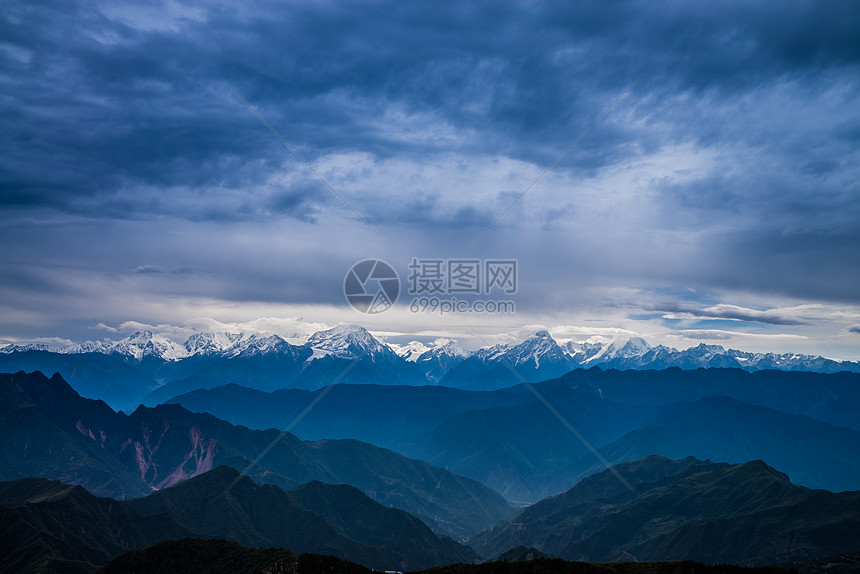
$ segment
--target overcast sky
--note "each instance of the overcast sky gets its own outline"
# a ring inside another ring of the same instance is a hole
[[[0,342],[115,338],[147,324],[179,335],[196,329],[254,327],[288,331],[299,317],[315,326],[357,322],[394,342],[448,335],[476,343],[475,332],[492,344],[545,327],[562,338],[640,334],[650,342],[685,347],[702,341],[741,349],[802,352],[860,360],[860,4],[853,2],[602,3],[302,2],[129,3],[5,1],[0,13]],[[519,267],[515,314],[410,313],[406,279],[411,258],[516,259]],[[344,299],[343,280],[352,263],[369,258],[381,258],[396,267],[405,288],[396,307],[373,316],[354,311]],[[307,166],[261,121],[260,116],[308,162]],[[575,145],[532,187],[534,180],[580,136]],[[511,207],[479,241],[473,241]]]

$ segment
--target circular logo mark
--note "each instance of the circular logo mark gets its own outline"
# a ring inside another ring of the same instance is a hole
[[[369,259],[357,263],[349,270],[344,281],[344,294],[351,306],[362,313],[375,314],[383,312],[395,304],[400,292],[400,283],[396,272],[390,265],[383,261],[375,259]]]

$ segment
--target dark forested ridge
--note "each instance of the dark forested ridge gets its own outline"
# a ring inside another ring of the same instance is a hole
[[[674,460],[654,456],[616,466],[615,470],[632,486],[632,491],[610,470],[586,478],[568,491],[528,507],[510,519],[487,530],[468,541],[482,556],[497,556],[515,546],[533,547],[543,552],[569,560],[593,561],[644,560],[693,560],[707,563],[766,564],[810,559],[854,551],[860,543],[860,492],[833,493],[793,485],[786,475],[759,461],[731,465],[694,459]]]
[[[282,549],[250,549],[228,541],[188,539],[161,543],[147,549],[130,552],[119,557],[100,570],[98,574],[138,574],[142,572],[158,574],[258,574],[262,572],[270,574],[315,574],[323,572],[332,572],[340,574],[370,574],[377,571],[327,556],[303,554],[297,555]],[[752,568],[730,565],[707,565],[691,561],[671,562],[640,562],[594,563],[570,562],[558,559],[539,558],[529,561],[493,561],[478,565],[456,564],[438,567],[420,572],[424,574],[788,574],[794,571],[775,567],[758,567]]]
[[[307,442],[274,429],[259,431],[232,425],[207,414],[192,413],[177,405],[162,405],[155,408],[140,407],[130,415],[115,412],[102,402],[81,398],[58,374],[49,379],[39,373],[22,373],[0,375],[0,456],[6,462],[0,469],[0,481],[37,476],[83,486],[97,495],[118,498],[139,497],[176,484],[222,465],[244,469],[273,442],[278,441],[262,461],[251,469],[250,478],[289,489],[314,480],[335,484],[351,484],[382,504],[402,509],[419,517],[438,532],[462,539],[510,515],[514,510],[504,498],[481,483],[382,448],[354,440],[326,440]]]
[[[258,485],[231,468],[221,467],[142,498],[123,501],[95,497],[80,486],[68,486],[58,482],[34,478],[0,483],[0,515],[4,536],[0,544],[0,571],[37,571],[48,561],[100,565],[131,549],[141,549],[164,540],[191,537],[231,539],[251,547],[275,547],[334,556],[375,568],[416,570],[442,564],[478,561],[477,554],[447,537],[435,534],[423,522],[403,511],[384,507],[352,487],[313,483],[292,493],[271,485]]]

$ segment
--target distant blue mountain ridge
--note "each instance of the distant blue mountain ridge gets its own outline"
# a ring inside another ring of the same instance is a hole
[[[519,343],[492,345],[467,353],[453,341],[441,340],[430,347],[416,342],[401,346],[384,344],[361,326],[340,326],[288,340],[278,335],[255,333],[196,333],[181,344],[161,334],[143,330],[118,341],[108,339],[71,345],[8,345],[0,349],[0,372],[30,371],[58,372],[84,396],[102,399],[115,408],[132,408],[140,403],[156,404],[186,392],[231,384],[267,391],[285,388],[312,390],[322,388],[336,379],[343,383],[423,386],[430,384],[473,390],[492,390],[559,377],[575,369],[598,367],[602,370],[659,370],[675,367],[688,371],[703,368],[736,368],[751,372],[766,370],[822,372],[860,372],[860,362],[840,361],[809,355],[748,352],[703,344],[683,350],[662,346],[652,346],[640,337],[593,342],[557,341],[544,329]]]

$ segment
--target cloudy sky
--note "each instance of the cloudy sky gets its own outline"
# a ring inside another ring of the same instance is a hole
[[[316,326],[357,322],[394,341],[444,335],[495,342],[545,326],[563,338],[633,334],[681,348],[703,341],[741,349],[802,352],[860,360],[860,4],[852,2],[593,3],[293,2],[6,2],[0,12],[0,342],[113,338],[146,324],[181,335],[195,329],[242,326],[285,331],[304,321]],[[409,312],[408,277],[411,259],[515,259],[519,264],[515,314]],[[375,315],[360,314],[344,301],[343,280],[352,263],[380,257],[396,268],[404,286],[396,307]]]

